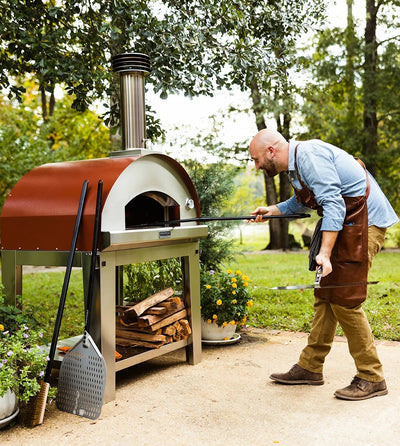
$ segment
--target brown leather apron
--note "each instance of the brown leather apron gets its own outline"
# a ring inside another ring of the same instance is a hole
[[[352,307],[360,304],[366,299],[368,268],[368,217],[367,202],[370,186],[367,172],[366,171],[367,183],[365,195],[357,197],[343,197],[346,207],[346,213],[343,228],[339,233],[331,255],[332,271],[329,275],[321,279],[321,286],[346,284],[363,282],[363,285],[321,289],[315,289],[314,293],[316,297],[324,298],[335,304]],[[294,189],[298,201],[309,208],[317,210],[318,214],[323,216],[322,207],[318,205],[314,194],[301,180],[297,167],[297,146],[295,152],[295,166],[299,182],[303,186],[301,190]],[[364,163],[356,158],[359,163],[365,168]]]

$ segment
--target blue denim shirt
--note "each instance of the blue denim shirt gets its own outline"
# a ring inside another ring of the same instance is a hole
[[[345,204],[342,196],[352,197],[365,195],[366,177],[365,171],[359,163],[350,154],[339,148],[319,140],[312,140],[301,142],[290,140],[289,145],[289,161],[288,166],[290,182],[294,188],[302,189],[297,177],[295,166],[295,149],[297,145],[297,165],[300,177],[307,187],[313,191],[317,202],[323,209],[323,219],[321,230],[330,231],[338,231],[342,229],[345,216]],[[384,228],[388,227],[398,222],[398,218],[389,202],[372,176],[368,173],[370,180],[370,193],[367,201],[368,211],[368,224]],[[302,212],[309,210],[298,203],[295,194],[290,199],[277,205],[283,214]]]

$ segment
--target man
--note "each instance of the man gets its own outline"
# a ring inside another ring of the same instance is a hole
[[[373,258],[383,246],[386,228],[398,222],[396,214],[376,182],[359,161],[341,149],[319,140],[299,142],[294,140],[288,141],[278,132],[266,129],[259,132],[250,143],[249,151],[257,169],[262,169],[270,178],[283,171],[288,171],[290,181],[296,194],[285,202],[266,207],[259,207],[251,214],[257,216],[255,221],[262,221],[262,216],[287,214],[301,212],[309,208],[316,209],[321,217],[314,239],[319,241],[314,261],[314,267],[322,267],[321,289],[315,290],[314,317],[307,345],[303,350],[297,363],[286,373],[274,373],[269,377],[277,383],[323,385],[323,365],[326,356],[330,351],[338,322],[347,338],[350,352],[355,362],[357,373],[350,385],[335,392],[337,398],[348,400],[361,400],[388,393],[381,365],[368,321],[361,305],[366,296],[367,273]]]

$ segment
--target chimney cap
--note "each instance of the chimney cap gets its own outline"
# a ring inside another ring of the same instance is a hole
[[[150,59],[148,55],[141,53],[123,53],[116,56],[112,57],[112,66],[114,72],[139,72],[144,73],[145,76],[149,74],[151,70],[150,67]]]

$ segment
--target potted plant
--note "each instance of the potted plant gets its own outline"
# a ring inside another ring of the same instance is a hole
[[[22,314],[21,310],[11,305],[5,305],[3,296],[1,291],[0,296],[0,421],[5,419],[14,418],[11,416],[19,412],[16,406],[17,402],[25,404],[38,393],[40,386],[38,379],[44,374],[47,358],[47,353],[42,350],[39,345],[42,341],[42,333],[35,329],[30,328],[27,324],[21,321],[28,320]]]
[[[201,300],[202,328],[202,338],[206,340],[229,340],[235,332],[238,325],[243,325],[247,319],[248,310],[253,304],[248,287],[248,277],[238,270],[234,272],[228,269],[227,271],[220,271],[210,270],[201,272]]]

